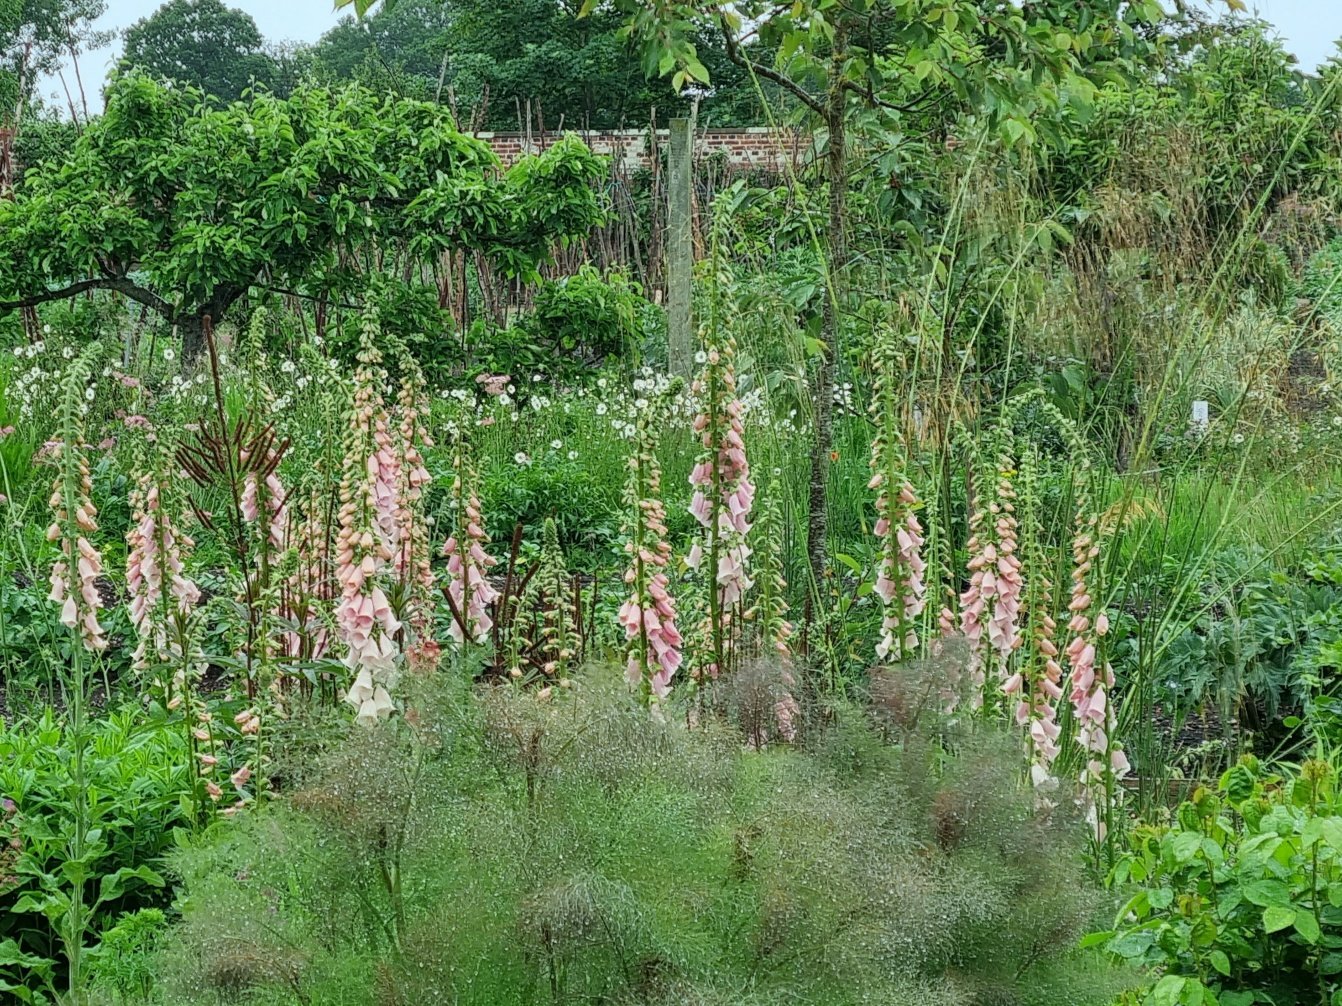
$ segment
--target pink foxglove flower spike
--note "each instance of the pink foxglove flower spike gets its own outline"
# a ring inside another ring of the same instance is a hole
[[[681,664],[683,641],[676,625],[676,605],[671,593],[668,572],[671,550],[666,538],[665,512],[661,498],[661,471],[654,449],[653,408],[639,416],[626,486],[625,550],[631,562],[623,578],[630,594],[617,613],[629,644],[626,665],[626,679],[654,704],[669,696],[672,678]]]
[[[380,354],[373,343],[376,323],[370,319],[365,325],[356,376],[341,489],[340,527],[336,548],[336,579],[342,592],[335,616],[346,650],[345,663],[355,678],[345,698],[356,709],[356,721],[369,727],[388,717],[394,709],[390,694],[398,675],[398,651],[395,638],[401,627],[385,592],[394,553],[389,524],[394,509],[387,509],[387,493],[394,495],[394,475],[385,436],[388,421],[380,390],[385,380]]]
[[[454,611],[448,630],[450,638],[457,643],[486,644],[494,625],[492,609],[500,594],[488,579],[488,570],[499,561],[485,551],[490,539],[486,531],[477,486],[478,478],[468,458],[465,441],[459,438],[453,462],[454,477],[451,489],[455,528],[444,544],[443,553],[447,558],[448,592]]]
[[[710,345],[704,355],[704,368],[691,389],[704,405],[693,426],[703,449],[688,479],[695,491],[688,511],[703,528],[702,540],[696,541],[685,561],[693,569],[699,570],[707,558],[713,581],[710,590],[708,634],[713,651],[705,669],[712,678],[731,664],[734,632],[733,614],[754,584],[749,568],[752,550],[748,543],[755,490],[746,453],[743,405],[736,393],[735,342],[728,336],[720,346]]]

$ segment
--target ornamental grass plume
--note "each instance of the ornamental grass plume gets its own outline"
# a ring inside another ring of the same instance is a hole
[[[1117,715],[1108,699],[1115,680],[1111,666],[1099,656],[1099,649],[1108,630],[1108,616],[1101,610],[1092,622],[1091,614],[1096,606],[1092,594],[1091,576],[1099,553],[1096,516],[1090,512],[1087,494],[1083,488],[1077,492],[1077,508],[1072,549],[1073,566],[1068,628],[1072,636],[1065,651],[1071,671],[1071,701],[1077,724],[1076,739],[1085,752],[1086,760],[1079,775],[1081,805],[1098,841],[1104,841],[1117,793],[1116,785],[1129,771],[1129,764],[1121,745],[1115,739]],[[1087,474],[1088,464],[1083,462],[1081,478]]]
[[[871,409],[875,432],[872,440],[868,489],[876,491],[874,532],[878,540],[879,557],[874,591],[883,605],[881,636],[876,646],[876,658],[883,661],[892,656],[897,661],[907,658],[918,646],[917,621],[926,606],[925,565],[922,553],[924,543],[923,529],[916,512],[920,503],[905,473],[905,448],[898,432],[902,418],[898,396],[899,354],[893,330],[885,328],[878,334],[874,363],[873,399]]]
[[[704,529],[701,541],[695,541],[685,561],[689,567],[698,571],[706,557],[713,578],[708,591],[708,613],[712,655],[704,670],[710,678],[730,668],[735,628],[733,614],[754,584],[748,569],[752,550],[747,542],[751,526],[749,521],[755,494],[745,447],[742,403],[737,396],[734,366],[735,342],[729,335],[719,345],[710,344],[703,355],[704,368],[691,388],[703,404],[703,411],[694,419],[693,430],[699,436],[702,450],[688,478],[694,491],[689,511]]]
[[[624,549],[631,559],[623,580],[631,592],[618,611],[618,622],[624,627],[628,643],[626,677],[631,686],[638,688],[645,701],[657,703],[669,695],[671,681],[682,661],[683,641],[676,624],[676,604],[671,594],[668,573],[671,549],[666,537],[665,512],[661,497],[661,469],[655,453],[654,419],[660,409],[645,408],[638,418],[625,489],[626,521],[623,530],[626,539]]]
[[[449,628],[449,638],[458,643],[486,644],[494,625],[492,609],[500,594],[488,579],[488,570],[498,562],[484,549],[489,542],[478,493],[478,476],[469,458],[468,446],[463,434],[458,433],[453,460],[454,474],[451,495],[455,526],[443,547],[443,553],[448,559],[447,569],[448,575],[447,596],[453,615]]]
[[[60,606],[60,622],[75,633],[88,650],[100,652],[107,648],[107,638],[97,615],[104,605],[96,583],[103,570],[101,554],[87,537],[98,530],[97,510],[91,500],[92,484],[84,435],[83,416],[93,392],[89,384],[92,374],[91,352],[72,361],[63,379],[60,412],[60,439],[51,445],[51,456],[58,469],[49,503],[55,517],[46,532],[46,540],[57,543],[61,554],[52,566],[49,599]]]
[[[365,324],[356,373],[340,492],[339,529],[335,558],[336,580],[342,594],[335,615],[346,650],[344,661],[355,678],[345,698],[356,710],[356,721],[369,727],[388,717],[394,708],[390,695],[397,678],[397,649],[395,638],[400,626],[384,590],[394,553],[392,513],[386,506],[387,492],[394,496],[393,464],[385,439],[386,414],[379,388],[385,383],[380,354],[373,343],[374,321]]]

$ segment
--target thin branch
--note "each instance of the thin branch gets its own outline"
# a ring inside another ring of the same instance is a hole
[[[783,73],[749,59],[740,52],[736,39],[728,23],[725,13],[718,11],[719,23],[724,40],[728,58],[734,63],[760,77],[772,81],[790,92],[813,112],[823,118],[825,114],[825,109],[821,101]]]
[[[89,290],[104,289],[120,293],[137,302],[151,308],[170,320],[176,315],[172,305],[155,294],[123,277],[105,277],[78,281],[65,287],[46,291],[13,301],[0,301],[0,312],[35,307],[45,303],[71,298]]]

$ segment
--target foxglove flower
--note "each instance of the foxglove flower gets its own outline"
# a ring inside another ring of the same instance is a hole
[[[747,543],[755,492],[745,448],[742,404],[737,396],[734,366],[735,345],[729,336],[720,347],[710,346],[706,351],[704,369],[692,388],[705,410],[694,419],[693,427],[703,449],[688,478],[694,491],[689,511],[703,528],[702,541],[696,541],[685,561],[697,571],[707,557],[711,567],[709,618],[713,653],[707,672],[714,677],[731,658],[733,612],[753,586],[749,566],[752,550]]]
[[[336,580],[342,591],[335,615],[346,650],[345,663],[355,678],[345,698],[355,708],[357,722],[371,726],[388,717],[394,708],[390,695],[397,677],[398,650],[395,638],[401,627],[384,590],[394,553],[392,511],[387,508],[386,492],[394,495],[394,461],[385,442],[386,414],[379,388],[386,379],[380,367],[381,357],[372,341],[373,325],[366,325],[355,382],[341,487],[340,525],[335,556]]]
[[[451,491],[457,525],[443,546],[443,553],[448,559],[448,596],[452,603],[454,616],[449,627],[449,635],[456,643],[486,644],[494,625],[492,607],[500,595],[488,579],[488,570],[498,562],[485,549],[489,542],[478,494],[476,474],[465,454],[465,443],[459,440],[453,462],[454,476]]]
[[[628,462],[629,471],[625,493],[626,511],[625,550],[631,561],[623,579],[631,593],[617,613],[629,644],[626,666],[626,679],[654,703],[669,695],[671,681],[682,660],[682,639],[676,624],[676,608],[667,573],[671,550],[666,538],[665,512],[661,498],[661,472],[654,448],[655,440],[652,429],[653,410],[645,409],[637,424],[634,448]]]
[[[49,503],[55,518],[46,531],[47,540],[58,543],[60,554],[51,571],[49,600],[60,606],[60,622],[77,635],[88,650],[99,652],[107,648],[107,638],[97,616],[104,605],[96,583],[103,570],[101,554],[88,537],[98,530],[97,511],[91,500],[92,483],[83,436],[82,408],[84,391],[90,377],[86,360],[81,357],[72,363],[66,375],[61,411],[62,439],[51,445],[51,456],[58,469]]]

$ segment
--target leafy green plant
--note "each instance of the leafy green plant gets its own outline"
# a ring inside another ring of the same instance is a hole
[[[94,936],[120,914],[160,900],[162,880],[154,867],[175,842],[174,830],[190,826],[186,796],[190,782],[181,730],[144,720],[143,715],[131,709],[91,722],[80,740],[52,709],[38,718],[0,728],[0,791],[13,807],[3,827],[11,858],[0,900],[6,907],[0,933],[9,961],[10,993],[28,1002],[41,995],[43,985],[62,976],[59,926],[70,911],[70,885],[79,884],[88,891],[86,927]],[[71,858],[74,821],[70,769],[75,743],[85,743],[84,788],[86,836],[79,859]]]
[[[1222,776],[1215,792],[1201,787],[1179,808],[1170,826],[1139,825],[1129,836],[1130,852],[1115,866],[1110,879],[1117,888],[1138,888],[1118,913],[1114,930],[1088,937],[1089,945],[1102,945],[1115,957],[1153,969],[1160,977],[1139,1000],[1148,1006],[1273,1004],[1279,1006],[1342,1002],[1342,807],[1334,764],[1319,758],[1304,762],[1296,772],[1274,773],[1247,756]]]

